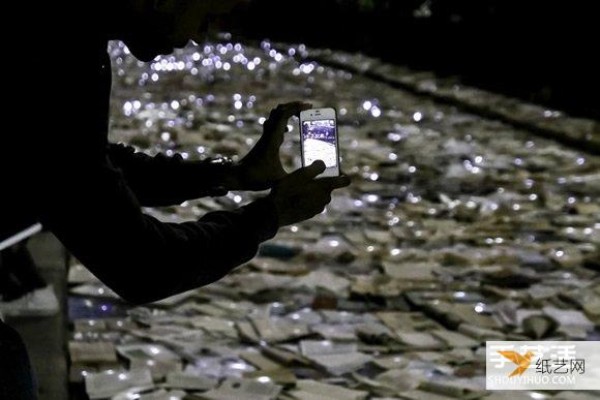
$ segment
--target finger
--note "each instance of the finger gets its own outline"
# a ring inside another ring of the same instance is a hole
[[[285,133],[287,130],[287,122],[291,117],[300,113],[300,107],[294,106],[282,105],[273,110],[270,115],[268,121],[267,128],[269,128],[270,132],[264,132],[267,133],[275,134],[280,133]]]
[[[331,190],[335,189],[349,186],[351,182],[348,176],[343,175],[336,177],[326,177],[318,179],[314,182],[322,187],[331,188]]]
[[[296,101],[297,102],[282,103],[272,110],[267,121],[265,121],[265,128],[270,128],[264,132],[267,133],[284,133],[286,130],[288,120],[293,116],[299,116],[300,112],[307,109],[311,109],[312,105],[304,102]]]
[[[280,110],[287,109],[302,109],[312,107],[312,104],[307,102],[299,101],[291,101],[293,102],[282,103],[277,106],[276,109],[282,109]]]
[[[326,167],[324,162],[320,160],[317,160],[310,165],[296,170],[289,174],[287,178],[288,182],[302,183],[313,180],[318,175],[325,171]]]
[[[313,108],[313,107],[312,103],[303,102],[297,107],[297,111],[294,115],[299,118],[300,116],[300,112],[306,110]]]
[[[290,117],[294,115],[298,116],[299,118],[299,113],[304,110],[306,110],[312,108],[312,103],[305,102],[299,101],[295,101],[293,102],[285,103],[281,105],[281,108],[284,113],[290,115]]]

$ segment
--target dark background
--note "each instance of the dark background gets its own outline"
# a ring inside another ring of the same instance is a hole
[[[310,46],[357,51],[389,61],[419,69],[433,70],[440,75],[456,77],[462,82],[566,111],[573,115],[600,119],[600,103],[598,99],[600,61],[598,19],[593,1],[463,0],[304,0],[298,3],[282,0],[255,0],[238,24],[241,33],[252,38],[304,43]]]

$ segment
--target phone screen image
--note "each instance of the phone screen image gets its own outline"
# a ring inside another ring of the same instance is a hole
[[[304,165],[308,166],[317,160],[322,160],[325,164],[327,168],[337,167],[338,161],[337,151],[336,126],[334,119],[325,119],[321,120],[302,121],[302,139],[303,157]]]

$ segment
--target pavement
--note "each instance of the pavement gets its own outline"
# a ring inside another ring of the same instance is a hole
[[[66,276],[64,248],[54,236],[48,233],[40,233],[31,238],[28,245],[42,275],[48,283],[53,285],[59,300],[61,310],[57,315],[49,317],[6,318],[6,322],[20,333],[27,346],[39,387],[39,400],[68,400],[67,377],[66,335],[67,330],[66,305]]]

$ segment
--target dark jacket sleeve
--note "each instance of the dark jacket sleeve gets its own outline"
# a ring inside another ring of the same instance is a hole
[[[41,220],[87,268],[123,298],[134,303],[144,303],[158,300],[180,292],[216,281],[240,264],[252,258],[256,254],[259,243],[274,236],[278,227],[274,207],[269,199],[264,198],[233,211],[212,212],[195,221],[178,224],[163,223],[142,213],[136,197],[129,188],[123,174],[106,159],[103,163],[79,162],[76,169],[62,169],[61,179],[55,180],[53,189],[46,197]]]
[[[232,164],[211,164],[208,160],[196,161],[186,161],[178,154],[171,156],[167,156],[161,153],[155,156],[150,156],[140,152],[136,152],[132,147],[119,144],[108,144],[108,155],[112,163],[123,172],[125,180],[142,206],[165,206],[179,204],[187,200],[207,196],[224,195],[228,189],[225,180],[232,171]]]
[[[179,161],[168,161],[161,158],[146,163],[145,157],[127,154],[131,150],[108,151],[107,137],[111,72],[104,38],[98,38],[97,45],[79,47],[77,68],[67,68],[61,63],[50,63],[53,79],[43,80],[45,93],[59,93],[68,100],[68,108],[60,101],[48,101],[48,107],[41,107],[43,117],[31,118],[29,108],[23,107],[23,119],[33,124],[22,137],[23,145],[6,147],[10,149],[30,149],[12,169],[21,174],[35,201],[35,214],[90,271],[125,299],[135,303],[151,302],[186,290],[213,282],[255,255],[259,244],[275,235],[278,223],[273,203],[266,197],[234,211],[209,213],[198,220],[180,224],[163,223],[141,212],[141,205],[177,202],[198,194],[188,187],[212,187],[213,177],[208,170],[187,172],[178,166]],[[61,129],[50,129],[58,122]],[[25,75],[22,80],[29,82],[30,75]],[[176,193],[165,196],[171,189]]]

